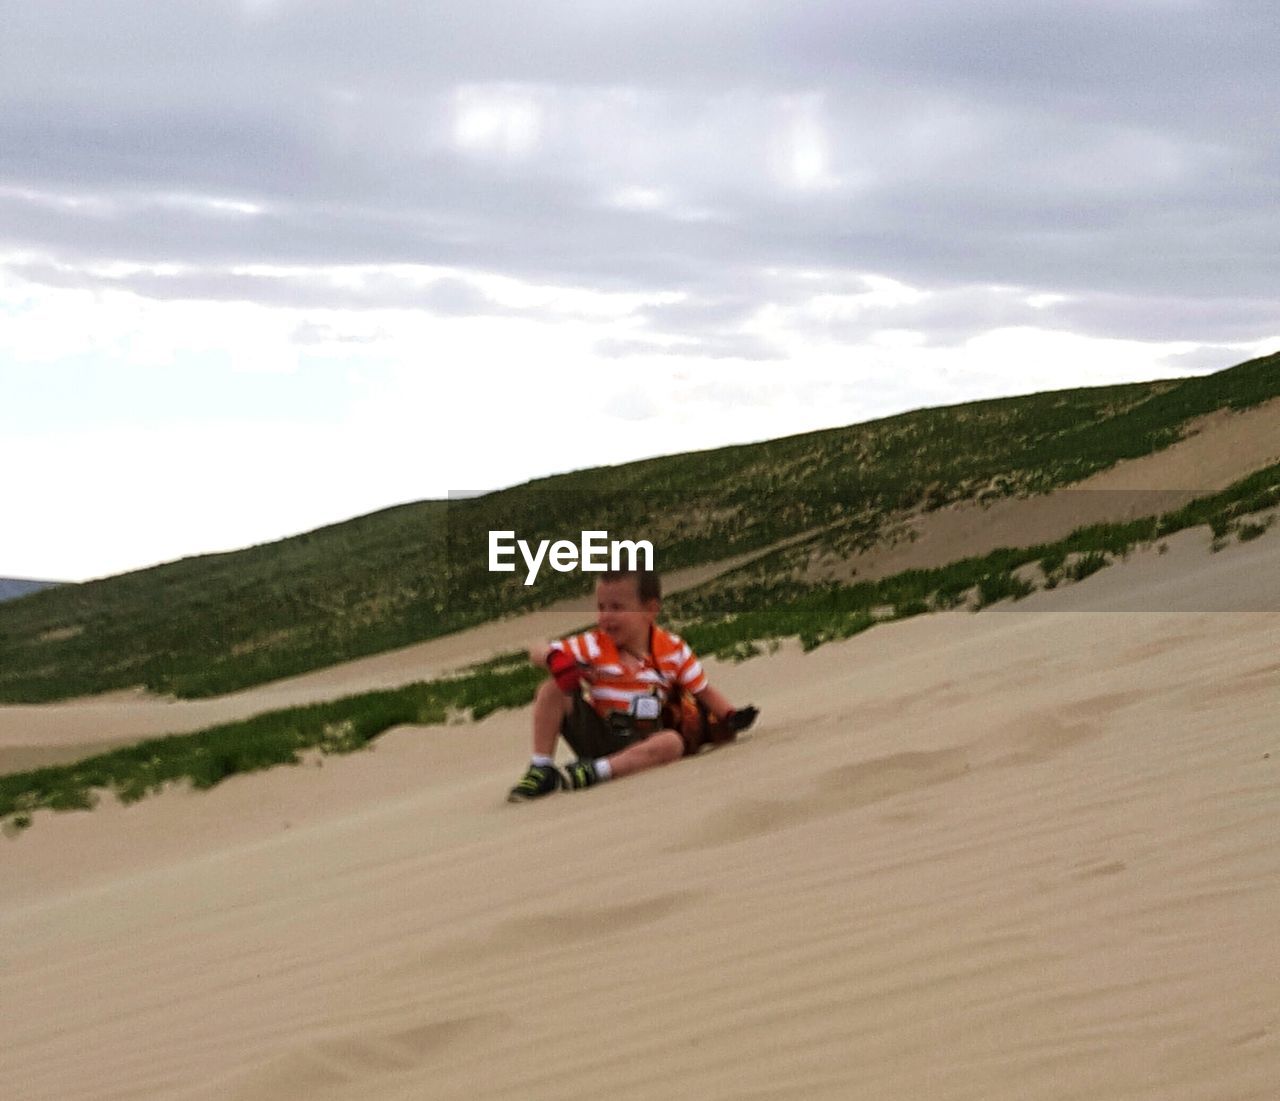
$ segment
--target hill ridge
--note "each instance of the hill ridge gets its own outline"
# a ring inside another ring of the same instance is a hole
[[[653,540],[664,572],[762,549],[806,531],[822,530],[811,552],[841,555],[876,543],[905,510],[1044,491],[1076,482],[1120,461],[1167,448],[1197,416],[1223,409],[1243,409],[1280,395],[1280,356],[1272,355],[1207,376],[1032,394],[908,412],[856,425],[556,475],[477,497],[394,506],[274,543],[180,561],[86,584],[47,591],[0,609],[0,700],[36,702],[138,686],[186,697],[217,695],[436,637],[522,610],[544,606],[585,589],[581,575],[547,574],[530,590],[516,576],[488,574],[484,543],[488,529],[513,529],[532,541],[595,528]]]

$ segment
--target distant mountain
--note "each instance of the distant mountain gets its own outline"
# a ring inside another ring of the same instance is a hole
[[[0,602],[15,599],[43,589],[49,588],[61,584],[60,582],[0,578]]]

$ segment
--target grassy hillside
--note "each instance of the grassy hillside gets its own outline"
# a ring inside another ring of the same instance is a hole
[[[615,537],[653,540],[663,570],[715,560],[809,531],[808,553],[868,543],[902,509],[977,496],[1048,490],[1175,442],[1190,419],[1222,407],[1244,408],[1280,394],[1280,356],[1273,356],[1195,379],[1056,392],[914,412],[855,426],[557,476],[481,497],[401,506],[295,538],[230,554],[195,558],[107,580],[44,591],[0,608],[0,700],[41,701],[137,685],[185,696],[217,694],[432,637],[560,598],[584,587],[583,575],[543,571],[536,586],[525,588],[520,575],[491,575],[487,569],[487,531],[510,528],[530,541],[603,528]]]

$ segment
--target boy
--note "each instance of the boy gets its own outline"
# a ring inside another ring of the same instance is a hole
[[[533,715],[533,756],[527,773],[509,793],[508,801],[519,802],[548,795],[562,787],[577,789],[667,763],[694,752],[707,740],[719,745],[751,725],[758,712],[753,706],[736,711],[722,694],[710,686],[697,658],[683,641],[655,624],[661,605],[661,582],[654,571],[605,572],[597,584],[597,629],[529,649],[530,661],[547,666],[552,676],[537,692]],[[562,735],[579,757],[566,768],[567,778],[553,765],[556,742]]]

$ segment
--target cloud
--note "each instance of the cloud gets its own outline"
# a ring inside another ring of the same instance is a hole
[[[970,285],[913,291],[913,296],[894,300],[866,292],[820,295],[807,299],[800,295],[787,299],[787,324],[795,330],[855,345],[886,329],[920,331],[931,345],[954,346],[990,330],[1013,327],[1039,328],[1104,339],[1129,339],[1156,342],[1256,342],[1280,333],[1276,302],[1268,298],[1085,292],[1074,294],[1042,294],[1029,287],[997,285]]]
[[[127,0],[118,5],[6,5],[11,58],[0,86],[12,108],[0,120],[0,234],[10,245],[58,258],[216,264],[437,264],[570,284],[737,293],[744,272],[805,267],[878,272],[920,287],[1015,284],[1032,292],[1151,297],[1275,296],[1280,233],[1272,208],[1280,164],[1267,134],[1280,106],[1264,42],[1277,25],[1271,10],[1259,4],[1151,2],[1102,9],[1078,0],[1047,9],[1018,4],[745,4],[733,7],[605,4],[574,16],[561,6],[377,3],[360,14],[344,3],[153,5]],[[201,65],[188,65],[178,43],[200,41]]]
[[[553,388],[573,424],[601,425],[599,463],[709,442],[768,436],[930,404],[1034,388],[1201,370],[1262,349],[1280,333],[1280,147],[1272,138],[1280,101],[1273,56],[1280,13],[1258,0],[1067,0],[1043,6],[1017,0],[672,3],[415,0],[221,0],[0,2],[0,352],[6,372],[79,368],[237,374],[297,384],[294,406],[307,408],[317,369],[361,373],[382,396],[357,411],[384,430],[359,435],[369,456],[390,448],[410,468],[423,410],[454,434],[432,464],[472,463],[462,481],[489,482],[586,462],[579,445],[548,447],[526,423],[548,407],[547,377],[574,380]],[[649,417],[618,388],[636,372],[682,395]],[[506,467],[475,442],[496,432],[534,459]],[[176,382],[166,407],[186,415]],[[379,474],[368,464],[354,481],[368,486]]]
[[[594,349],[598,355],[611,359],[622,359],[636,357],[677,357],[712,360],[731,359],[758,361],[777,360],[784,357],[782,351],[765,340],[748,334],[739,334],[735,336],[703,336],[691,339],[606,338],[595,342]]]
[[[1256,346],[1245,345],[1207,345],[1187,351],[1171,353],[1165,357],[1165,362],[1169,365],[1171,373],[1182,375],[1188,373],[1198,374],[1219,371],[1237,364],[1247,359],[1263,355],[1280,347],[1280,338],[1274,336],[1267,341],[1257,342]]]

